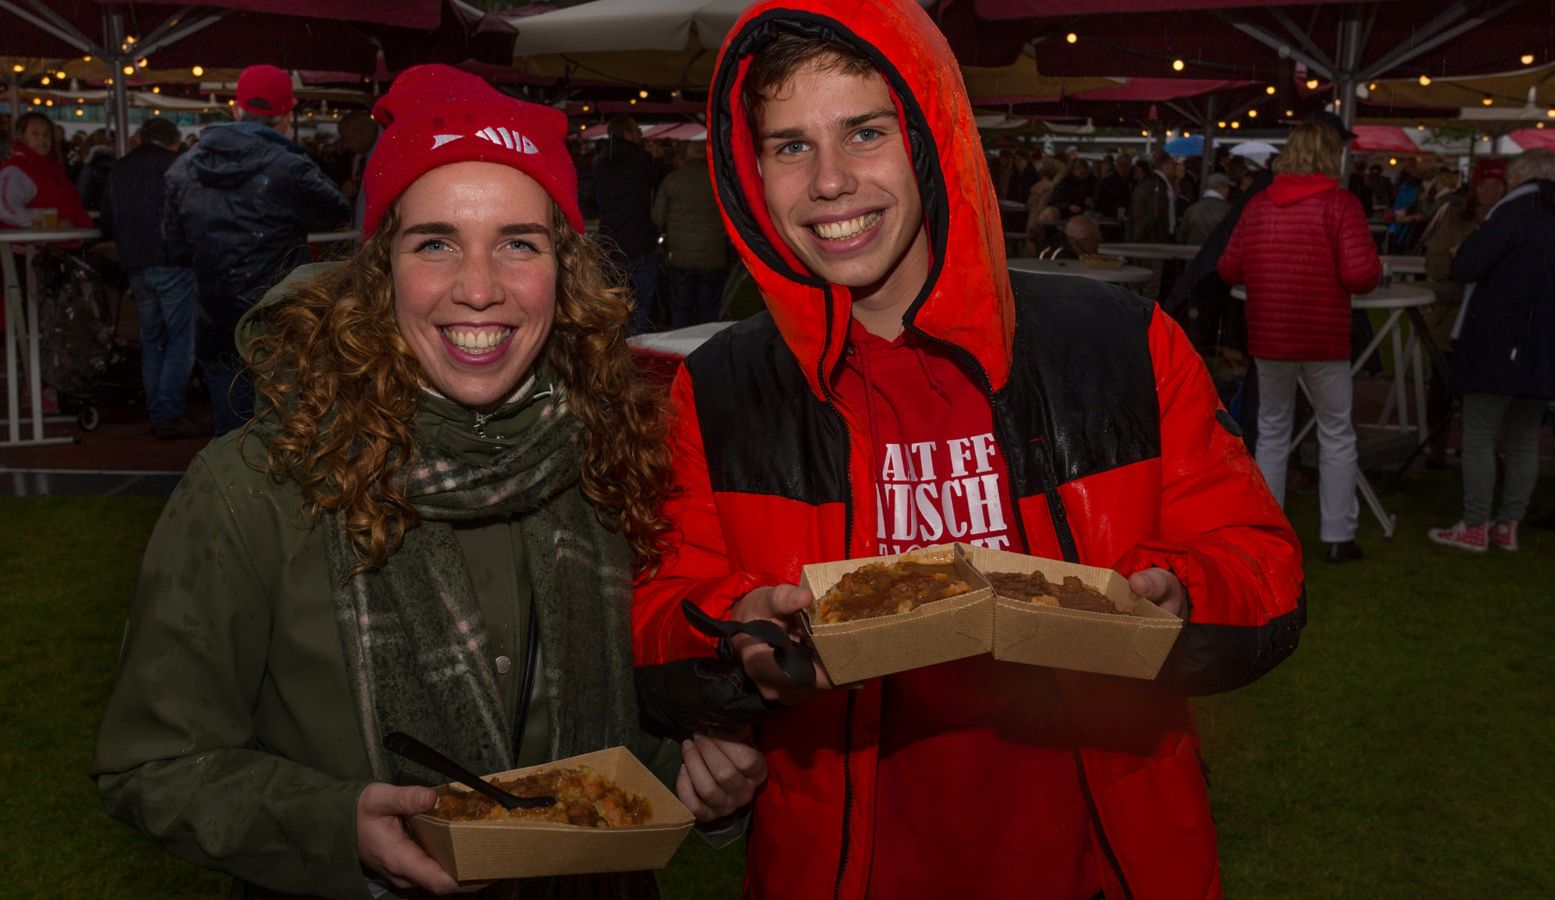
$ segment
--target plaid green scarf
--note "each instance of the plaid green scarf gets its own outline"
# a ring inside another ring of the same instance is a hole
[[[622,744],[631,745],[638,732],[630,646],[631,554],[625,539],[606,530],[576,486],[580,465],[581,426],[567,410],[562,389],[557,385],[532,428],[482,466],[473,464],[435,446],[420,446],[420,458],[408,477],[405,493],[423,518],[382,568],[347,577],[355,557],[339,518],[332,522],[331,563],[336,581],[337,624],[373,777],[393,783],[435,784],[445,779],[382,749],[381,736],[396,729],[419,737],[478,773],[502,771],[514,766],[513,731],[485,645],[487,637],[477,598],[451,523],[496,518],[517,521],[530,570],[549,702],[552,759]]]

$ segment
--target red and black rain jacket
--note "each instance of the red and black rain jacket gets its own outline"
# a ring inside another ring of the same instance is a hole
[[[918,178],[933,257],[929,278],[904,320],[907,330],[956,354],[986,392],[1027,552],[1132,571],[1159,565],[1177,574],[1192,598],[1188,623],[1156,682],[1051,670],[1051,689],[1029,698],[1034,714],[1061,716],[1067,724],[1108,898],[1201,898],[1221,895],[1213,824],[1187,695],[1231,689],[1256,679],[1291,654],[1305,620],[1299,546],[1218,401],[1206,370],[1175,324],[1139,296],[1084,278],[1046,275],[1010,284],[996,200],[955,59],[932,21],[910,0],[771,0],[749,8],[725,41],[710,97],[710,167],[728,231],[763,295],[769,311],[728,328],[689,357],[674,379],[672,449],[679,494],[668,507],[676,545],[655,577],[639,586],[633,613],[638,666],[664,669],[715,653],[714,643],[690,630],[679,607],[687,599],[720,619],[753,587],[797,582],[803,564],[876,555],[874,472],[864,413],[840,402],[832,386],[851,320],[849,291],[811,276],[776,235],[765,207],[751,134],[738,97],[746,63],[779,29],[804,31],[854,46],[874,61],[896,97]],[[774,712],[757,729],[770,777],[757,798],[748,841],[748,895],[759,898],[865,898],[872,850],[882,691],[878,680]],[[976,809],[921,810],[949,825]],[[1011,884],[1008,896],[1029,896],[1031,886]]]

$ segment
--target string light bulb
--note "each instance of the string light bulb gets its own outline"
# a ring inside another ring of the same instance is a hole
[[[129,76],[134,74],[135,68],[131,65],[127,64],[122,67],[122,72],[125,76]]]
[[[587,113],[591,111],[591,104],[584,104],[582,107],[582,112]]]
[[[51,84],[51,76],[46,75],[41,78],[41,86],[47,86]]]
[[[204,66],[196,65],[191,68],[191,74],[195,77],[200,77],[204,75],[205,71],[203,67]]]
[[[1227,123],[1223,120],[1219,120],[1221,121],[1217,121],[1217,127],[1223,129],[1227,127]]]
[[[1271,96],[1276,94],[1277,90],[1275,86],[1271,84],[1265,88],[1265,93]]]
[[[59,80],[63,81],[68,78],[68,73],[64,70],[60,69],[55,74]]]
[[[54,107],[54,99],[47,99],[44,104],[47,107]]]
[[[1379,88],[1377,82],[1373,81],[1367,84],[1368,91],[1375,91]]]
[[[1492,106],[1494,102],[1493,98],[1488,94],[1481,98],[1481,105],[1488,107]]]
[[[1284,111],[1284,116],[1287,118],[1292,118],[1294,115],[1294,109],[1288,109]]]
[[[1309,78],[1305,83],[1306,88],[1310,90],[1314,90],[1318,88],[1320,81],[1316,78]]]
[[[1422,87],[1429,86],[1432,80],[1427,74],[1421,74],[1419,77],[1418,82]]]
[[[1259,112],[1255,109],[1250,109],[1246,112],[1249,118],[1257,118]]]
[[[152,94],[160,94],[160,86],[153,86],[151,90]]]
[[[647,99],[649,96],[649,92],[645,89],[640,89],[638,96],[643,99]]]
[[[1388,166],[1396,166],[1398,161],[1396,157],[1390,157],[1388,161]]]
[[[1149,137],[1149,131],[1142,129],[1140,133],[1140,137]]]
[[[1179,72],[1183,71],[1185,68],[1185,63],[1181,58],[1173,60],[1171,67],[1174,71]]]
[[[25,71],[25,67],[21,64],[17,63],[18,64],[13,64],[11,68],[13,73],[20,74]]]
[[[1529,53],[1525,53],[1520,58],[1520,62],[1524,65],[1531,65],[1534,61],[1535,58],[1533,54]]]
[[[79,107],[75,109],[74,114],[78,117],[84,117],[84,109]]]
[[[1239,129],[1241,123],[1238,121],[1232,121],[1230,124],[1230,128],[1234,130]]]
[[[633,97],[629,99],[629,105],[635,106],[638,102],[638,98]]]
[[[42,98],[34,97],[31,102],[35,106],[42,106]]]
[[[91,54],[83,55],[83,62],[90,62],[93,60],[93,56]]]
[[[149,64],[149,58],[141,58],[136,63],[137,67],[142,68],[147,68]]]
[[[1070,32],[1066,34],[1066,42],[1070,44],[1075,44],[1078,40],[1078,35],[1074,32]]]

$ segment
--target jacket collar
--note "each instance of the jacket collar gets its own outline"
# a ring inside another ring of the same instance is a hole
[[[721,51],[709,100],[710,167],[726,229],[758,286],[783,339],[797,357],[808,384],[818,397],[830,400],[830,379],[843,354],[851,318],[851,295],[846,287],[826,283],[809,272],[780,238],[766,209],[754,143],[740,100],[740,89],[751,57],[781,28],[812,33],[856,48],[873,61],[893,94],[917,175],[933,261],[925,285],[903,320],[908,330],[962,350],[996,392],[1007,381],[1015,312],[1005,259],[999,208],[957,63],[943,36],[922,9],[910,0],[766,0],[749,8],[730,32]]]

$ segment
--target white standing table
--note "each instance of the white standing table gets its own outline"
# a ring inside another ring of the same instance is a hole
[[[1376,426],[1401,430],[1415,428],[1422,437],[1430,433],[1426,419],[1425,379],[1422,346],[1435,350],[1429,339],[1429,329],[1420,310],[1436,301],[1434,292],[1421,286],[1409,284],[1392,284],[1367,294],[1353,295],[1351,299],[1352,308],[1363,310],[1382,309],[1388,311],[1388,318],[1352,364],[1352,377],[1378,352],[1384,341],[1391,341],[1394,364],[1394,380]],[[1357,466],[1357,488],[1382,527],[1385,536],[1392,538],[1396,524],[1396,515],[1387,513],[1363,472]],[[1292,446],[1299,445],[1315,426],[1315,418],[1307,421],[1294,434]],[[1408,405],[1410,381],[1412,381],[1416,417],[1415,424],[1411,426]],[[1246,287],[1239,285],[1232,288],[1232,297],[1246,300]],[[1303,380],[1298,379],[1298,386],[1311,402],[1310,392]],[[1396,409],[1397,421],[1390,423]],[[1409,330],[1406,337],[1406,316]]]
[[[1190,260],[1196,257],[1200,249],[1199,245],[1193,245],[1169,243],[1101,243],[1098,251],[1107,255],[1123,257],[1127,259],[1158,260]]]
[[[1151,276],[1150,270],[1142,267],[1125,265],[1118,268],[1103,268],[1087,266],[1078,260],[1066,259],[1023,258],[1007,259],[1008,268],[1012,271],[1039,274],[1054,274],[1085,277],[1104,282],[1119,284],[1136,284],[1148,281]]]
[[[0,273],[3,277],[6,318],[5,350],[7,389],[7,431],[5,439],[0,441],[0,448],[42,446],[71,443],[73,437],[45,438],[44,431],[37,287],[32,262],[38,244],[68,242],[98,238],[102,234],[94,229],[50,229],[0,230]],[[19,385],[19,361],[28,385],[31,428],[31,438],[23,438]],[[17,271],[17,255],[22,256],[23,277]],[[21,278],[26,277],[27,289],[24,297]]]
[[[1414,255],[1387,254],[1379,256],[1387,273],[1392,274],[1400,274],[1425,276],[1425,257]]]

